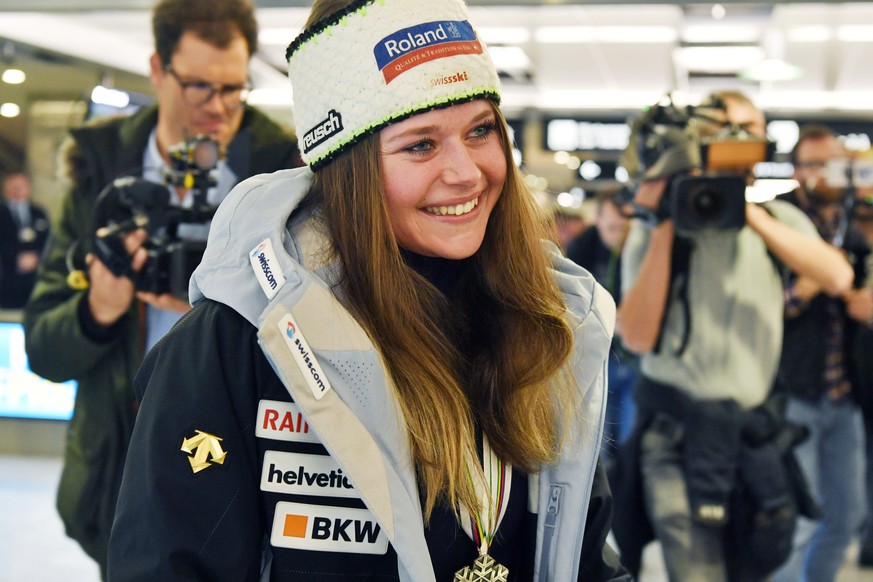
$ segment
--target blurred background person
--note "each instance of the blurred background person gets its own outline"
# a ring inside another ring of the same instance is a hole
[[[802,210],[815,225],[821,237],[850,260],[854,271],[854,286],[837,296],[827,292],[821,284],[801,274],[792,274],[785,288],[785,335],[780,373],[790,394],[786,415],[788,419],[809,428],[809,437],[796,448],[797,458],[809,481],[810,488],[823,513],[820,521],[801,519],[798,524],[792,558],[773,576],[776,582],[826,582],[834,580],[851,542],[858,532],[865,509],[863,494],[864,438],[862,418],[852,391],[867,390],[860,367],[869,366],[873,356],[868,353],[859,358],[851,348],[858,326],[866,326],[873,316],[873,291],[865,286],[868,247],[862,235],[849,224],[848,208],[851,204],[847,188],[831,184],[825,177],[829,162],[846,159],[849,155],[832,130],[822,125],[803,126],[791,154],[795,177],[801,186],[794,191],[777,198]]]
[[[873,354],[873,321],[867,321],[868,325],[858,325],[858,332],[852,340],[851,349],[857,362],[861,364],[855,372],[861,374],[853,388],[855,397],[861,407],[865,431],[865,492],[867,512],[861,534],[858,555],[858,566],[873,568],[873,365],[863,365],[871,361],[870,354]],[[873,248],[873,182],[873,150],[868,150],[858,154],[855,162],[864,168],[862,175],[863,183],[855,186],[855,197],[851,223],[862,234],[869,248]],[[867,254],[865,287],[873,290],[873,253]]]
[[[594,224],[572,239],[567,246],[567,257],[588,270],[595,278],[611,294],[618,305],[621,299],[621,253],[628,230],[630,207],[618,200],[618,192],[611,190],[597,194]],[[616,445],[626,438],[632,426],[635,410],[632,391],[638,372],[637,356],[625,349],[618,338],[614,336],[608,362],[608,396],[602,453],[605,459],[611,459],[616,449]]]
[[[552,210],[554,228],[556,235],[556,239],[562,249],[566,249],[570,242],[587,229],[589,225],[584,214],[582,209],[568,208],[554,202]]]
[[[67,532],[105,571],[107,547],[124,460],[137,409],[131,382],[147,350],[190,308],[186,301],[172,294],[138,291],[130,277],[117,275],[91,253],[94,234],[106,224],[94,220],[99,193],[119,176],[136,176],[163,186],[165,173],[171,166],[170,149],[198,136],[209,136],[227,151],[214,169],[215,183],[205,195],[210,204],[217,205],[237,182],[249,176],[299,165],[299,154],[292,134],[246,103],[249,84],[249,60],[257,48],[257,25],[251,0],[160,0],[153,9],[152,22],[155,50],[149,59],[150,77],[158,102],[126,118],[113,118],[72,130],[64,155],[73,184],[63,202],[62,214],[24,318],[27,354],[34,373],[54,381],[79,381],[56,503]],[[120,237],[124,260],[135,274],[147,262],[146,232],[138,230]],[[169,187],[170,205],[183,207],[192,205],[193,190],[184,187]],[[206,238],[207,222],[192,225],[196,237]]]
[[[32,191],[30,178],[25,171],[13,170],[2,175],[2,193],[3,199],[0,205],[0,309],[19,309],[23,308],[34,286],[41,255],[50,233],[50,223],[45,211],[31,200]]]

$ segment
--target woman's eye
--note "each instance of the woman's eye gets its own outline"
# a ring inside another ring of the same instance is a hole
[[[474,128],[470,135],[476,138],[483,138],[487,137],[494,132],[496,128],[494,122],[488,122]]]
[[[404,149],[409,152],[416,153],[424,153],[430,150],[433,146],[431,142],[426,140],[422,140],[411,145]]]

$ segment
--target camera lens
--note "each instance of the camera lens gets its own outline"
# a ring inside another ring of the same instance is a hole
[[[198,169],[205,171],[209,170],[215,167],[220,158],[219,146],[217,142],[208,138],[199,138],[193,146],[194,150],[193,153],[194,162]]]
[[[701,188],[692,194],[690,198],[689,208],[694,217],[702,223],[707,223],[716,222],[722,217],[725,207],[725,201],[722,193],[711,188]]]

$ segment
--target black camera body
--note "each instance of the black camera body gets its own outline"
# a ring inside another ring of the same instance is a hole
[[[138,274],[136,283],[139,290],[147,291],[157,294],[170,293],[183,300],[188,300],[188,286],[191,275],[202,259],[206,245],[206,241],[182,240],[167,241],[161,248],[148,248],[148,258],[146,264]]]
[[[745,215],[747,178],[756,163],[772,159],[776,144],[752,136],[736,126],[726,125],[707,116],[695,107],[678,108],[671,101],[648,109],[631,124],[630,144],[623,154],[621,163],[635,180],[668,177],[668,184],[654,216],[646,216],[645,210],[637,209],[645,216],[656,222],[668,218],[672,219],[677,232],[686,233],[707,229],[741,229],[745,224]],[[717,103],[707,107],[724,109],[724,104]],[[705,129],[706,124],[719,127],[714,131]]]
[[[211,174],[224,152],[217,142],[209,137],[199,136],[170,148],[172,167],[164,171],[164,184],[159,184],[134,176],[126,176],[113,180],[101,193],[95,206],[95,224],[104,225],[97,230],[93,245],[94,254],[117,276],[125,276],[132,280],[137,290],[158,294],[170,293],[182,300],[187,300],[188,284],[191,275],[202,259],[207,241],[180,236],[179,227],[183,224],[208,224],[217,209],[207,202],[207,191],[216,182]],[[137,272],[133,271],[130,257],[124,248],[122,236],[139,228],[146,230],[149,236],[143,247],[148,255],[145,265]],[[185,208],[172,205],[169,186],[185,188],[193,199],[191,207]]]

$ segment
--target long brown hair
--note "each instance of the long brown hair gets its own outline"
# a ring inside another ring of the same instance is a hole
[[[425,494],[425,518],[429,517],[436,502],[442,497],[454,508],[462,505],[472,512],[478,507],[466,461],[476,457],[475,425],[479,426],[500,458],[530,473],[558,458],[565,432],[579,411],[578,390],[567,365],[574,341],[562,297],[553,279],[543,243],[549,236],[545,220],[512,160],[506,122],[498,108],[493,106],[508,172],[502,193],[491,215],[484,242],[471,260],[462,298],[467,315],[460,327],[472,339],[470,352],[460,350],[448,322],[456,319],[446,297],[405,263],[389,221],[381,175],[378,133],[367,137],[316,172],[311,197],[322,201],[324,217],[342,273],[339,295],[379,349],[393,381],[410,438],[410,447],[421,487]],[[335,9],[350,2],[329,0],[316,3],[313,12],[328,3]]]

